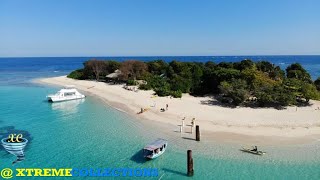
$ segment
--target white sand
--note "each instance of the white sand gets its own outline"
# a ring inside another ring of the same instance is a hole
[[[182,98],[178,99],[166,97],[153,97],[153,91],[143,91],[135,92],[123,89],[123,85],[111,85],[101,82],[78,80],[74,80],[64,76],[60,77],[37,79],[36,82],[61,86],[73,84],[81,91],[88,95],[93,95],[103,99],[106,103],[140,118],[169,124],[173,128],[168,131],[175,129],[179,129],[178,125],[182,123],[182,119],[186,116],[185,124],[189,126],[192,118],[196,118],[196,124],[200,126],[201,132],[209,136],[216,136],[220,138],[229,138],[235,141],[242,139],[255,137],[254,142],[269,140],[270,141],[275,141],[282,138],[281,142],[285,142],[284,137],[292,140],[296,140],[300,138],[300,142],[304,142],[312,140],[318,140],[320,136],[320,110],[315,110],[320,106],[320,102],[316,101],[311,101],[312,106],[304,107],[289,107],[285,110],[278,110],[271,108],[260,108],[256,109],[240,107],[241,108],[231,108],[215,105],[215,99],[208,97],[193,97],[185,93]],[[137,114],[142,107],[150,109],[142,114]],[[160,108],[166,108],[166,104],[170,105],[168,111],[160,112]]]

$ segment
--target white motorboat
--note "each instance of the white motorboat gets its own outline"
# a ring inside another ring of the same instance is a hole
[[[158,139],[144,147],[143,152],[143,156],[148,159],[154,159],[158,157],[164,153],[167,147],[167,141],[159,138],[160,139]]]
[[[86,96],[78,92],[74,85],[68,85],[59,91],[55,94],[51,94],[47,96],[48,101],[57,102],[73,100],[78,99],[82,99]]]

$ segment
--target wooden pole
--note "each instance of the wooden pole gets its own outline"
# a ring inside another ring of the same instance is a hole
[[[196,125],[196,141],[200,141],[200,132],[199,125]]]
[[[184,123],[184,120],[182,120],[182,131],[184,131],[184,125],[185,127]]]
[[[187,175],[189,176],[193,176],[194,172],[193,165],[192,150],[188,150],[187,153]]]

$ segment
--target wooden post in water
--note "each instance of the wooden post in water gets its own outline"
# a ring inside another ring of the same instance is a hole
[[[199,125],[196,125],[196,141],[200,141],[200,132]]]
[[[189,176],[193,176],[194,172],[193,165],[192,150],[188,150],[187,153],[187,175]]]

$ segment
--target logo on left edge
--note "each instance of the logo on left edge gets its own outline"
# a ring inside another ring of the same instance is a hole
[[[3,146],[5,150],[11,154],[12,154],[18,158],[13,162],[11,163],[14,164],[23,161],[25,156],[24,155],[24,149],[26,146],[28,142],[28,141],[25,137],[24,139],[22,134],[10,134],[7,138],[3,138],[1,141],[1,145]],[[1,171],[1,177],[2,175],[2,171],[6,170],[5,169]]]
[[[9,179],[13,177],[13,175],[12,177],[13,172],[10,168],[6,168],[2,170],[1,171],[1,177],[5,179]]]

